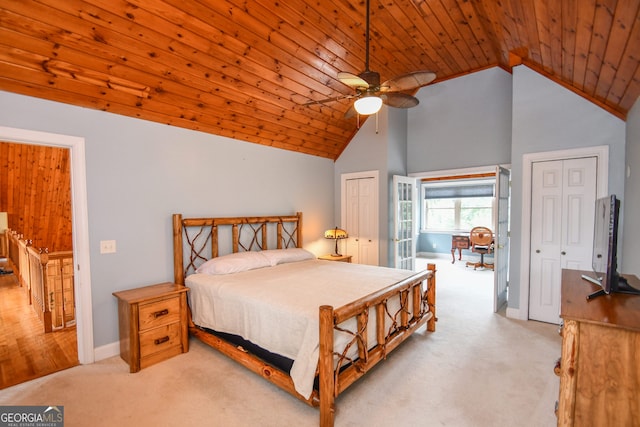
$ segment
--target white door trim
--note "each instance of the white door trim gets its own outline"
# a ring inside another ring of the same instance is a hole
[[[70,148],[72,207],[73,214],[72,223],[74,267],[74,290],[76,297],[76,326],[79,363],[84,364],[93,363],[95,359],[94,350],[92,312],[88,216],[86,182],[85,143],[85,138],[14,128],[0,126],[0,141]]]
[[[535,162],[570,159],[584,157],[597,157],[597,173],[596,198],[607,196],[608,189],[608,179],[609,147],[605,145],[555,151],[523,154],[523,160],[521,234],[520,283],[519,309],[507,309],[507,316],[527,320],[529,316],[529,293],[530,259],[531,203],[532,165]]]

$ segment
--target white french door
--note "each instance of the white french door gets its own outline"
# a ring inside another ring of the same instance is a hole
[[[416,207],[417,193],[417,180],[414,178],[394,175],[393,180],[394,222],[394,261],[395,268],[410,270],[415,270],[417,219],[417,211]]]
[[[510,208],[509,204],[510,196],[510,170],[497,165],[496,176],[496,201],[495,206],[497,210],[495,217],[494,231],[494,312],[497,312],[503,305],[507,303],[507,295],[509,264],[509,226]]]

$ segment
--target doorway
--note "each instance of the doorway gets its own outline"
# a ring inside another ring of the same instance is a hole
[[[448,253],[453,264],[462,259],[464,249],[466,259],[475,254],[469,252],[470,243],[468,232],[473,226],[483,225],[492,230],[494,238],[492,246],[493,270],[488,272],[493,278],[494,313],[506,306],[508,296],[509,260],[510,172],[508,165],[484,167],[411,174],[411,176],[422,180],[420,195],[421,227],[418,244],[418,251],[425,253],[435,252],[443,254]],[[435,221],[436,227],[428,227],[428,215],[432,215],[431,221]],[[432,187],[429,192],[426,187]]]
[[[76,298],[76,325],[78,360],[80,364],[89,364],[95,361],[94,351],[90,269],[87,196],[86,187],[85,144],[84,138],[72,136],[48,133],[0,126],[0,141],[38,145],[45,145],[70,148],[71,154],[72,225],[74,270],[74,290]]]

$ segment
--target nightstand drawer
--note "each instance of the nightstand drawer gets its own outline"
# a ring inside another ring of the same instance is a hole
[[[152,354],[169,349],[176,346],[180,346],[181,342],[181,324],[178,322],[172,324],[145,331],[140,333],[140,355],[142,359]]]
[[[151,303],[145,304],[140,304],[139,309],[139,330],[143,331],[160,326],[180,321],[180,300],[177,295],[174,297]]]

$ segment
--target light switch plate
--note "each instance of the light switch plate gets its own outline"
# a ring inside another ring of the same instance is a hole
[[[102,240],[104,241],[100,241],[100,253],[102,254],[115,253],[116,251],[116,241],[114,240]]]

